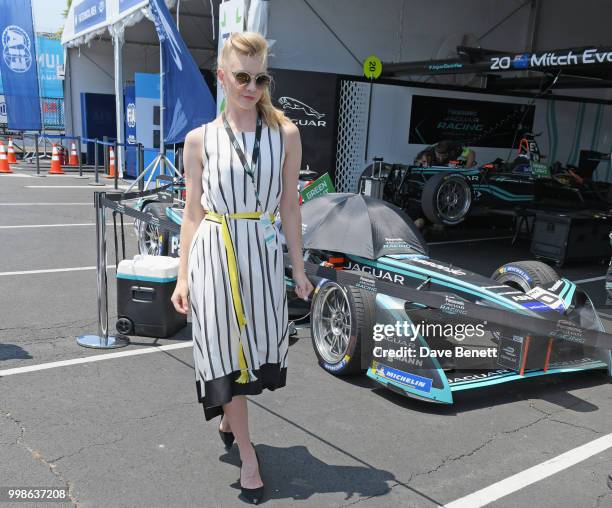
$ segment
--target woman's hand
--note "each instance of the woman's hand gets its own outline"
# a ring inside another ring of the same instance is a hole
[[[313,285],[308,278],[303,270],[301,272],[293,274],[293,279],[296,285],[295,291],[297,296],[303,300],[307,301],[311,293],[314,289]]]
[[[177,281],[175,289],[171,298],[171,300],[177,312],[184,314],[188,314],[189,306],[189,294],[188,281],[180,279]]]

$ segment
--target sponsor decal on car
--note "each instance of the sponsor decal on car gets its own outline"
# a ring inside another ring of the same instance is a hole
[[[383,279],[393,283],[404,285],[405,280],[403,275],[397,274],[387,270],[380,269],[363,264],[356,263],[349,260],[347,266],[347,270],[360,271],[371,274],[377,278]]]
[[[322,362],[322,366],[327,370],[333,372],[338,371],[342,369],[347,365],[351,358],[347,353],[339,363],[335,364],[330,364],[326,362]]]
[[[469,381],[477,381],[486,379],[513,372],[507,369],[500,370],[495,370],[484,373],[471,374],[459,377],[447,377],[448,381],[450,384]]]
[[[532,280],[529,274],[525,271],[515,266],[509,265],[505,265],[498,269],[498,273],[514,273],[520,276],[525,280],[531,284]]]
[[[424,392],[429,393],[431,390],[433,380],[431,378],[427,378],[413,374],[397,370],[379,363],[375,367],[375,374],[380,377],[394,381],[397,384],[403,385]]]
[[[375,280],[364,276],[361,276],[359,281],[355,284],[355,287],[366,290],[367,291],[373,292],[377,292],[376,284]]]
[[[420,259],[413,259],[412,262],[425,265],[450,274],[455,275],[466,275],[466,272],[459,269],[439,264],[433,261],[426,259],[418,258]]]
[[[588,357],[584,357],[579,359],[554,362],[549,363],[549,369],[555,368],[559,368],[568,367],[591,363],[597,360]]]
[[[528,296],[545,304],[549,307],[555,310],[563,311],[566,309],[565,302],[556,294],[541,287],[537,286],[526,293]]]
[[[463,301],[455,298],[451,295],[445,295],[445,303],[440,306],[440,310],[448,314],[456,314],[467,315],[467,310],[465,309],[465,305]]]
[[[583,334],[583,329],[574,323],[570,321],[564,320],[559,320],[557,323],[557,328],[549,336],[561,339],[577,343],[584,343],[585,341]]]

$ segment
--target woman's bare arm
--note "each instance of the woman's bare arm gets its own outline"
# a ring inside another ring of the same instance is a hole
[[[189,249],[193,237],[205,214],[201,204],[202,188],[202,170],[203,127],[200,127],[189,132],[186,137],[184,146],[183,157],[185,175],[186,195],[186,204],[184,209],[180,235],[180,251],[178,276],[175,290],[171,299],[177,311],[186,314],[188,310],[188,273]]]
[[[280,211],[283,229],[292,265],[293,278],[296,283],[296,292],[300,298],[306,299],[312,290],[312,285],[305,275],[302,253],[302,239],[301,234],[302,222],[297,192],[297,187],[302,154],[301,140],[298,128],[292,122],[282,126],[285,140],[285,159],[282,171],[282,180],[283,188],[280,200]]]
[[[198,227],[204,217],[204,211],[201,204],[202,188],[202,159],[203,137],[203,128],[200,127],[189,132],[186,137],[183,154],[183,166],[185,171],[186,197],[186,201],[181,228],[180,239],[180,261],[178,279],[187,280],[188,258],[189,254],[188,249],[194,234]]]

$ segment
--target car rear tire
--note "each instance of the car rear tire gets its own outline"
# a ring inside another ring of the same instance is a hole
[[[168,231],[157,226],[139,221],[138,234],[138,248],[140,254],[144,254],[160,256],[168,256],[168,247],[169,235]],[[169,205],[164,203],[151,202],[145,205],[142,209],[143,213],[149,213],[158,218],[167,218],[166,211]]]
[[[512,287],[521,291],[526,292],[537,286],[544,287],[549,286],[561,278],[559,274],[551,267],[542,262],[529,260],[530,261],[519,261],[508,263],[498,268],[491,277],[495,281]]]
[[[471,188],[467,181],[459,175],[455,174],[437,174],[430,178],[425,184],[421,196],[421,204],[424,215],[434,224],[455,225],[463,221],[468,214],[472,204],[472,193]]]
[[[366,369],[368,365],[362,365],[362,348],[371,349],[372,328],[375,320],[375,293],[351,286],[346,286],[327,280],[317,287],[312,304],[311,324],[313,347],[319,363],[323,369],[337,376],[356,374]]]

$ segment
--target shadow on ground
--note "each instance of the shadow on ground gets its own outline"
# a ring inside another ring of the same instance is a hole
[[[360,498],[385,495],[397,481],[392,473],[365,465],[349,466],[328,464],[311,454],[305,446],[277,447],[259,443],[256,447],[261,464],[262,477],[266,487],[265,500],[278,499],[305,500],[316,494],[343,493],[345,501],[356,501]],[[239,459],[238,450],[235,446],[229,453],[220,457],[221,461],[236,466],[237,481],[231,486],[240,489],[238,478],[239,474]]]

